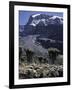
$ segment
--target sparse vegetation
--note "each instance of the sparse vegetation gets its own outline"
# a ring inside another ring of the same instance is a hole
[[[34,78],[42,78],[55,77],[62,77],[63,75],[63,66],[61,65],[55,65],[43,64],[37,65],[39,64],[32,64],[34,65],[31,64],[26,66],[24,65],[25,66],[20,66],[19,73],[19,78],[21,79]]]
[[[19,72],[19,77],[20,79],[33,78],[42,78],[47,77],[45,78],[52,77],[62,77],[63,75],[63,67],[62,62],[63,60],[62,55],[58,54],[61,52],[57,49],[55,48],[49,48],[48,51],[48,58],[46,58],[42,56],[43,57],[39,56],[35,56],[34,52],[30,49],[24,49],[25,53],[25,55],[22,55],[23,51],[22,53],[22,48],[21,47],[19,48],[20,50],[19,54],[20,52],[20,57]],[[48,60],[52,60],[52,62],[50,65],[48,61]]]
[[[54,60],[55,61],[57,57],[60,52],[61,51],[56,48],[49,48],[48,50],[50,61],[51,59],[51,64],[54,64]]]
[[[27,62],[30,63],[32,63],[33,60],[32,59],[34,52],[32,50],[26,49],[25,50],[27,58]]]

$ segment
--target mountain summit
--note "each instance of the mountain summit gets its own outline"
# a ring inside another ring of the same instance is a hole
[[[19,34],[22,40],[21,44],[22,42],[23,44],[23,41],[25,46],[23,47],[30,48],[31,48],[35,50],[35,51],[38,50],[41,52],[45,52],[46,54],[46,50],[50,47],[53,47],[59,49],[61,52],[62,54],[63,50],[63,18],[58,16],[53,16],[45,14],[33,14],[35,15],[31,15],[29,18],[28,23],[27,21],[26,25],[20,25],[19,30]]]
[[[58,16],[52,16],[44,14],[33,14],[35,15],[31,15],[27,24],[28,25],[35,26],[39,25],[40,26],[48,26],[50,24],[63,24],[63,18]]]

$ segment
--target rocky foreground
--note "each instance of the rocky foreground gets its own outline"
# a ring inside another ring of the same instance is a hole
[[[52,64],[54,65],[46,64],[38,64],[40,65],[36,64],[20,64],[19,69],[19,79],[23,79],[36,78],[43,78],[56,77],[62,77],[63,75],[63,65],[58,65]]]

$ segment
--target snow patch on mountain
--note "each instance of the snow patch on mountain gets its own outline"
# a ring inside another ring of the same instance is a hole
[[[56,23],[63,24],[63,18],[58,16],[55,16],[48,18],[53,21],[52,22]]]
[[[62,17],[57,16],[53,16],[48,19],[57,19],[55,18],[61,19]]]
[[[36,18],[34,17],[41,15],[39,14],[35,14],[31,16],[34,18]]]
[[[40,21],[41,20],[33,20],[30,25],[36,26]]]
[[[50,24],[63,24],[63,18],[59,16],[51,16],[43,14],[36,14],[32,15],[33,20],[28,24],[31,25],[35,27],[37,25],[42,26],[42,25],[46,26]]]

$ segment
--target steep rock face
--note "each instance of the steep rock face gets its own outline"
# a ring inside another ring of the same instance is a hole
[[[30,16],[29,20],[27,24],[27,25],[38,26],[36,25],[43,26],[48,26],[50,24],[58,24],[56,25],[61,24],[63,24],[63,18],[58,16],[51,16],[44,14],[38,14]]]
[[[29,35],[40,34],[38,35],[42,36],[53,39],[62,41],[63,39],[63,25],[51,25],[51,24],[47,26],[40,26],[38,25],[35,27],[28,25],[26,25],[24,29],[25,29],[24,32],[24,34]]]
[[[51,16],[43,14],[38,14],[34,15],[30,16],[30,17],[27,24],[24,26],[24,34],[29,35],[31,35],[38,34],[42,36],[42,35],[46,37],[55,39],[56,40],[57,39],[61,41],[63,40],[63,18],[58,16]]]
[[[20,26],[20,29],[22,29],[21,31],[23,32],[20,32],[20,36],[24,37],[22,36],[34,35],[38,35],[36,38],[35,42],[39,42],[42,46],[42,47],[46,49],[50,47],[54,47],[59,49],[59,51],[60,49],[62,53],[63,51],[63,18],[58,16],[51,16],[44,14],[34,14],[36,15],[31,15],[26,25],[24,25],[23,29],[22,26]]]

